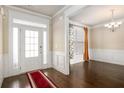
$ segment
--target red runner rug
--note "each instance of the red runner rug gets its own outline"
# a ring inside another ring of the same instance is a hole
[[[28,72],[27,74],[32,87],[35,88],[56,88],[56,86],[44,73],[39,70],[37,71]]]

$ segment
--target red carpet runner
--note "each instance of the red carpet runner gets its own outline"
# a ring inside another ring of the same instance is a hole
[[[35,88],[56,88],[55,84],[51,81],[50,81],[46,75],[42,72],[39,70],[38,71],[34,71],[30,72],[27,73],[29,79],[32,87]]]

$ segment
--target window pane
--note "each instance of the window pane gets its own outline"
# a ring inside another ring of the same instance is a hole
[[[26,30],[25,33],[25,57],[37,57],[38,55],[38,31],[34,31]],[[26,36],[27,33],[31,33],[27,35]]]
[[[30,45],[27,44],[25,47],[25,50],[29,50],[27,51],[31,50]]]
[[[34,43],[38,43],[38,39],[36,37],[34,40]]]
[[[28,38],[30,39],[30,44],[33,44],[33,38],[32,37]]]
[[[32,31],[30,31],[30,37],[34,37],[34,32]]]
[[[36,44],[34,47],[35,52],[36,51],[38,50],[38,46]]]
[[[25,43],[30,44],[30,38],[25,38]]]
[[[13,30],[13,65],[14,69],[18,68],[18,28],[14,27]]]
[[[47,64],[47,32],[45,30],[43,33],[43,64]]]
[[[35,32],[34,35],[36,39],[38,36],[38,32]]]
[[[25,37],[30,37],[30,31],[26,31],[25,35],[27,36]]]

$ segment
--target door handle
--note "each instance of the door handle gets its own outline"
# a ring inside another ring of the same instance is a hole
[[[40,50],[41,48],[40,52],[41,50],[40,54],[42,54],[42,46],[40,44]]]
[[[42,46],[39,47],[42,48]]]

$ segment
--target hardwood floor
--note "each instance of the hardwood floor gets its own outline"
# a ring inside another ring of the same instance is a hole
[[[59,87],[62,88],[115,88],[124,87],[124,66],[123,66],[112,64],[102,62],[92,61],[90,62],[83,62],[72,65],[71,66],[71,71],[70,75],[65,75],[51,68],[49,69],[43,70],[46,75]],[[4,79],[4,81],[2,87],[5,88],[13,88],[17,87],[26,88],[30,88],[30,85],[26,75],[24,74],[22,75],[20,75]]]
[[[12,76],[14,77],[5,78],[2,85],[2,88],[30,88],[30,83],[29,82],[26,74],[20,74],[22,75]]]

